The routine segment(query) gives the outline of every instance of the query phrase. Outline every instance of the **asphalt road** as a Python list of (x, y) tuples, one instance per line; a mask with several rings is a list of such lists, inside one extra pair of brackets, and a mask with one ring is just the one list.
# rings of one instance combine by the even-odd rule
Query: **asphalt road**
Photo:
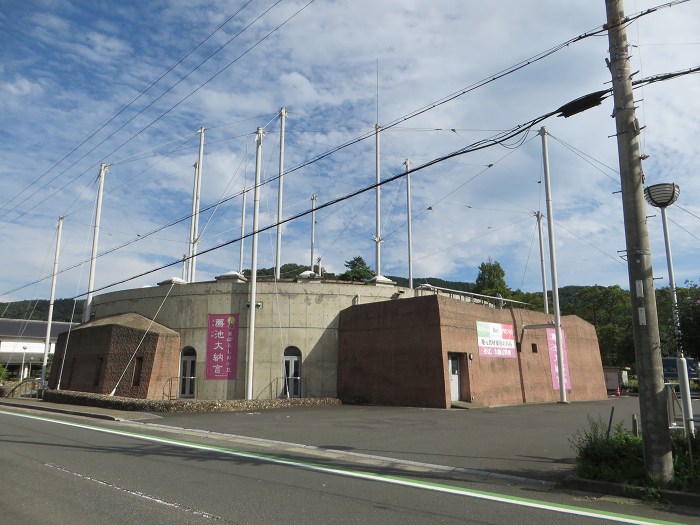
[[(561, 493), (544, 488), (476, 480), (418, 468), (405, 470), (395, 466), (356, 464), (348, 456), (293, 453), (286, 446), (269, 442), (249, 445), (218, 435), (130, 423), (108, 422), (2, 407), (0, 411), (0, 459), (4, 473), (0, 487), (3, 523), (42, 524), (201, 523), (396, 523), (407, 524), (430, 523), (511, 524), (554, 523), (599, 523), (602, 518), (632, 523), (648, 523), (645, 518), (633, 519), (630, 515), (683, 523), (699, 522), (697, 517), (658, 510), (640, 504)], [(376, 427), (369, 418), (362, 429), (353, 424), (352, 434), (358, 439)], [(398, 446), (386, 445), (395, 451), (401, 442), (402, 427), (394, 437)], [(330, 412), (324, 412), (321, 418), (334, 428)], [(306, 434), (309, 439), (321, 439), (311, 427)], [(338, 428), (339, 435), (350, 432), (348, 428)], [(407, 417), (410, 413), (400, 412), (399, 418)]]

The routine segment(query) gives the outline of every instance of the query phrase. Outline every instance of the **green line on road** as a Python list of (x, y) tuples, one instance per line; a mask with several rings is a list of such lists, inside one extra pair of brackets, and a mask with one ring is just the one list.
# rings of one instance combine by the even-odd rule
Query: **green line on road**
[(426, 490), (464, 496), (562, 513), (570, 514), (619, 522), (644, 525), (679, 525), (678, 523), (610, 512), (594, 510), (563, 504), (542, 501), (504, 494), (417, 480), (411, 478), (374, 473), (366, 471), (335, 467), (318, 463), (287, 459), (282, 457), (267, 454), (241, 451), (229, 448), (186, 441), (133, 432), (102, 427), (26, 414), (22, 414), (0, 410), (0, 414), (30, 419), (72, 427), (174, 446), (219, 453), (226, 455), (256, 460), (314, 471)]

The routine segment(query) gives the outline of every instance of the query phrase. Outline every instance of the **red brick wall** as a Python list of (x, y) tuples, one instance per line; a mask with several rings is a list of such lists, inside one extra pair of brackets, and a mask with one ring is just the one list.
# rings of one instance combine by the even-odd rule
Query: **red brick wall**
[(368, 304), (343, 310), (340, 315), (338, 377), (338, 396), (341, 400), (368, 402), (376, 404), (432, 407), (444, 405), (445, 392), (443, 382), (444, 368), (441, 358), (440, 328), (438, 312), (432, 297), (426, 297), (409, 300), (395, 300)]
[[(119, 382), (115, 395), (127, 397), (155, 399), (161, 399), (164, 384), (171, 377), (177, 376), (179, 372), (179, 336), (176, 332), (164, 333), (149, 332), (144, 338), (145, 331), (117, 324), (102, 324), (95, 326), (88, 325), (71, 331), (66, 361), (63, 367), (61, 389), (105, 394), (109, 394)], [(56, 352), (49, 380), (49, 387), (53, 389), (57, 387), (61, 364), (64, 358), (67, 334), (61, 334), (57, 343)], [(136, 363), (140, 357), (142, 363), (139, 385), (133, 386)]]
[[(354, 306), (341, 312), (339, 338), (338, 395), (343, 401), (362, 400), (370, 403), (411, 406), (447, 407), (451, 406), (448, 361), (448, 353), (461, 354), (461, 399), (485, 406), (531, 402), (554, 402), (559, 400), (559, 390), (553, 388), (546, 334), (544, 329), (521, 330), (524, 325), (544, 324), (552, 319), (552, 315), (517, 309), (497, 309), (438, 296), (421, 297)], [(562, 325), (566, 340), (571, 382), (572, 387), (567, 396), (570, 401), (600, 399), (607, 397), (598, 343), (593, 326), (574, 315), (562, 318)], [(511, 324), (522, 347), (516, 358), (491, 358), (479, 356), (476, 321)], [(537, 344), (537, 353), (532, 351), (532, 343)]]

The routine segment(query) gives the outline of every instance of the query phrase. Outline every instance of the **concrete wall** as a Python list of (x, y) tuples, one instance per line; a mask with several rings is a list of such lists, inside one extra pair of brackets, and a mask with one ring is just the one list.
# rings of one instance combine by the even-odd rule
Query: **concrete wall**
[[(394, 286), (375, 286), (342, 282), (301, 280), (297, 281), (257, 281), (257, 301), (261, 305), (256, 312), (253, 398), (274, 398), (282, 394), (283, 354), (287, 347), (297, 347), (302, 353), (302, 396), (336, 396), (338, 313), (349, 306), (401, 297)], [(158, 313), (155, 321), (180, 333), (180, 350), (189, 347), (196, 351), (196, 398), (201, 399), (239, 399), (245, 397), (246, 352), (247, 347), (249, 284), (225, 279), (215, 281), (178, 285), (165, 285), (103, 294), (94, 298), (93, 309), (96, 319), (133, 311), (150, 319)], [(204, 379), (208, 314), (240, 314), (237, 360), (237, 378), (233, 380), (208, 380)]]
[[(553, 319), (551, 315), (519, 309), (496, 309), (437, 296), (429, 296), (408, 300), (352, 307), (342, 312), (340, 318), (338, 396), (345, 401), (362, 400), (372, 403), (443, 408), (451, 406), (448, 354), (457, 354), (460, 360), (461, 372), (461, 399), (479, 405), (488, 406), (534, 402), (553, 402), (559, 400), (559, 390), (553, 388), (551, 366), (545, 329), (522, 330), (524, 325), (544, 324)], [(567, 346), (571, 385), (568, 395), (570, 401), (606, 398), (606, 392), (599, 349), (594, 327), (576, 316), (566, 316), (561, 320)], [(521, 349), (515, 358), (479, 357), (476, 321), (512, 325)]]

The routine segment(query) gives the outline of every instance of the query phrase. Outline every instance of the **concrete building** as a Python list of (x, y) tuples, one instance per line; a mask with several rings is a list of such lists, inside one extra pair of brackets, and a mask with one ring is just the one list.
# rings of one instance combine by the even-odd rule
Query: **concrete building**
[[(558, 400), (558, 390), (553, 387), (553, 374), (546, 330), (521, 330), (529, 325), (550, 323), (552, 316), (520, 309), (496, 309), (493, 304), (476, 304), (465, 294), (434, 290), (414, 290), (388, 285), (375, 285), (301, 278), (296, 280), (258, 281), (252, 388), (253, 399), (284, 397), (340, 397), (346, 401), (362, 401), (381, 404), (450, 407), (453, 400), (485, 405), (549, 401)], [(81, 338), (71, 337), (67, 348), (59, 341), (49, 387), (60, 387), (107, 394), (116, 387), (117, 376), (128, 377), (126, 384), (119, 383), (117, 395), (164, 398), (184, 397), (225, 400), (245, 398), (248, 342), (249, 284), (236, 274), (220, 276), (216, 281), (180, 284), (169, 281), (152, 287), (108, 293), (93, 298), (93, 320), (81, 326)], [(598, 399), (606, 395), (598, 344), (593, 327), (575, 316), (563, 318), (570, 369), (570, 399)], [(152, 340), (149, 352), (137, 342), (152, 330), (167, 340), (157, 353), (158, 341)], [(489, 333), (486, 347), (478, 340), (483, 330), (498, 330), (500, 339)], [(60, 368), (55, 363), (62, 363), (62, 379), (55, 375)], [(134, 389), (134, 377), (142, 382)]]
[[(179, 371), (175, 370), (167, 385), (163, 384), (160, 397), (191, 397), (199, 399), (240, 399), (245, 397), (245, 383), (249, 296), (249, 284), (235, 276), (222, 275), (216, 281), (185, 284), (162, 283), (158, 286), (116, 292), (95, 296), (93, 303), (94, 322), (125, 314), (136, 313), (174, 331), (179, 335)], [(403, 296), (395, 286), (374, 286), (338, 281), (322, 281), (318, 278), (279, 281), (258, 281), (255, 339), (253, 391), (253, 398), (274, 398), (282, 395), (323, 397), (336, 395), (337, 371), (337, 338), (339, 311), (355, 304), (389, 300)], [(55, 362), (65, 362), (60, 388), (66, 388), (63, 378), (69, 375), (91, 392), (110, 392), (114, 384), (93, 385), (97, 363), (85, 364), (73, 374), (72, 364), (98, 359), (90, 348), (81, 346), (71, 338), (64, 358), (64, 347), (60, 343)], [(60, 367), (54, 366), (49, 384), (52, 389), (59, 385), (58, 371)]]

